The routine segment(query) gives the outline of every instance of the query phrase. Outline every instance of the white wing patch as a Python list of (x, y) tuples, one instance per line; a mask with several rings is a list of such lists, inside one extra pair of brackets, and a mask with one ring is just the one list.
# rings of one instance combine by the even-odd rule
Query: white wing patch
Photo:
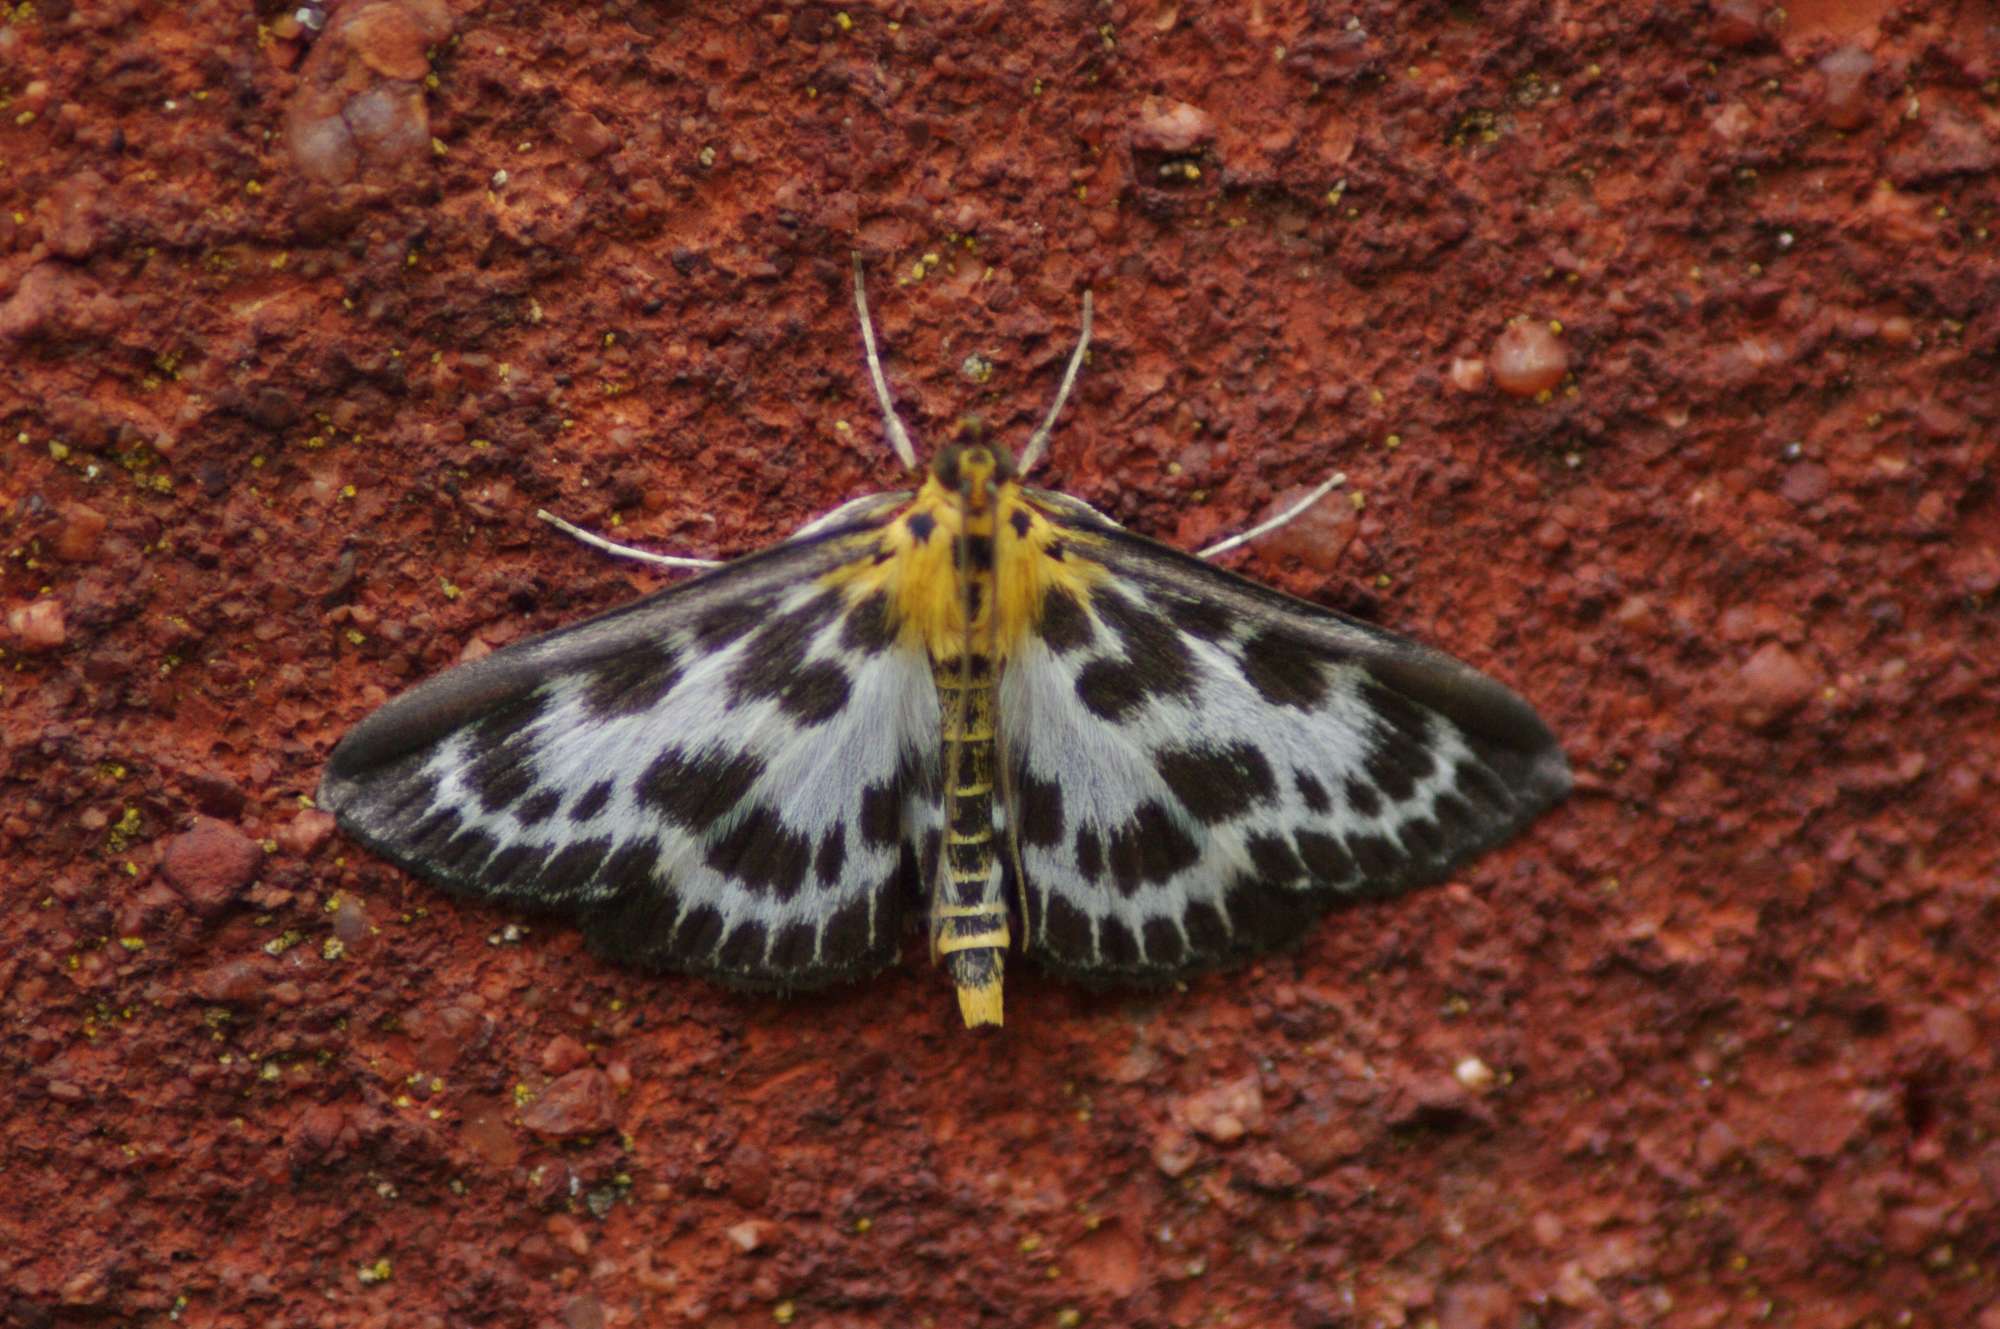
[(1150, 979), (1214, 967), (1297, 940), (1312, 917), (1343, 901), (1391, 893), (1440, 879), (1461, 861), (1507, 837), (1568, 789), (1567, 767), (1538, 719), (1509, 691), (1449, 658), (1266, 590), (1122, 531), (1113, 539), (1080, 547), (1072, 556), (1101, 561), (1110, 579), (1043, 616), (1043, 630), (1009, 661), (1000, 688), (1001, 748), (1011, 776), (1027, 952), (1057, 970), (1104, 978)]

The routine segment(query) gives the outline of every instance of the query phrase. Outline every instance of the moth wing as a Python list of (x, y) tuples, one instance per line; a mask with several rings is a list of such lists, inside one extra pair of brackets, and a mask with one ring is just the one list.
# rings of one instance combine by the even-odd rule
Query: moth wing
[(747, 987), (805, 988), (874, 971), (896, 959), (904, 904), (916, 887), (915, 835), (937, 793), (938, 713), (924, 655), (897, 648), (885, 596), (852, 603), (817, 580), (872, 549), (872, 531), (901, 500), (881, 495), (812, 525), (791, 541), (573, 626), (540, 635), (433, 678), (368, 716), (332, 752), (317, 797), (351, 836), (402, 866), (457, 893), (572, 915), (597, 951), (640, 967), (695, 972)]
[(1026, 952), (1052, 968), (1085, 977), (1153, 981), (1230, 963), (1298, 939), (1309, 922), (1332, 906), (1437, 882), (1470, 857), (1505, 840), (1570, 790), (1569, 767), (1552, 734), (1527, 702), (1494, 680), (1441, 652), (1272, 590), (1118, 528), (1072, 498), (1036, 493), (1045, 515), (1070, 532), (1063, 557), (1091, 586), (1074, 593), (1057, 588), (1000, 678), (1000, 734), (1018, 862)]

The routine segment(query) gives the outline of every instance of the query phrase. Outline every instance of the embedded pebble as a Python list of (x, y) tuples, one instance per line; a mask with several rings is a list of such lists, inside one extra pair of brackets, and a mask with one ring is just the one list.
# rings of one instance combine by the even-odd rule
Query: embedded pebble
[(317, 809), (302, 809), (287, 824), (276, 831), (273, 837), (281, 848), (288, 853), (301, 857), (310, 856), (330, 837), (335, 827), (335, 820), (331, 814)]
[(1471, 393), (1482, 389), (1488, 381), (1488, 372), (1486, 363), (1483, 359), (1475, 357), (1455, 357), (1449, 367), (1448, 373), (1453, 386), (1461, 392)]
[(545, 1073), (557, 1076), (563, 1075), (586, 1064), (589, 1059), (588, 1051), (580, 1041), (567, 1034), (559, 1034), (550, 1040), (541, 1053), (540, 1064)]
[(80, 260), (88, 257), (103, 240), (102, 199), (108, 187), (103, 177), (96, 172), (86, 169), (58, 183), (51, 191), (48, 202), (50, 218), (48, 241), (50, 250), (68, 259)]
[(1158, 1170), (1169, 1178), (1177, 1178), (1185, 1174), (1193, 1167), (1200, 1157), (1200, 1146), (1192, 1137), (1178, 1128), (1166, 1127), (1156, 1134), (1151, 1145), (1151, 1156)]
[(103, 532), (108, 528), (108, 520), (94, 509), (80, 503), (70, 503), (61, 508), (62, 524), (51, 542), (51, 548), (58, 558), (70, 562), (90, 562), (96, 557)]
[(451, 34), (451, 16), (440, 0), (373, 0), (344, 7), (336, 14), (306, 60), (286, 115), (286, 144), (299, 170), (325, 184), (346, 184), (367, 175), (392, 175), (398, 167), (429, 158), (431, 134), (422, 81), (430, 71), (426, 50)]
[[(1330, 493), (1281, 527), (1255, 538), (1252, 544), (1269, 553), (1298, 559), (1302, 564), (1324, 574), (1333, 573), (1357, 532), (1357, 513), (1346, 494)], [(1310, 492), (1311, 486), (1300, 485), (1285, 490), (1276, 495), (1257, 519), (1262, 522), (1279, 516)]]
[(161, 866), (167, 878), (200, 913), (207, 914), (221, 910), (254, 881), (263, 863), (263, 849), (233, 825), (208, 818), (198, 818), (192, 828), (174, 837), (166, 847)]
[(6, 627), (17, 649), (32, 653), (52, 650), (64, 645), (67, 636), (64, 612), (61, 602), (52, 598), (43, 598), (9, 610), (6, 615)]
[(1254, 1073), (1185, 1097), (1178, 1106), (1178, 1115), (1193, 1132), (1217, 1143), (1231, 1143), (1249, 1133), (1262, 1130), (1265, 1118), (1261, 1087)]
[(1717, 0), (1712, 9), (1711, 35), (1718, 44), (1727, 47), (1740, 47), (1752, 44), (1765, 34), (1765, 22), (1763, 0)]
[(588, 1068), (571, 1072), (552, 1083), (522, 1113), (521, 1122), (536, 1134), (561, 1137), (591, 1134), (611, 1128), (615, 1122), (615, 1094), (608, 1078), (600, 1069)]
[(1737, 696), (1739, 716), (1748, 727), (1758, 728), (1793, 711), (1810, 699), (1819, 686), (1819, 679), (1798, 657), (1778, 642), (1770, 642), (1756, 651), (1737, 673)]
[(1206, 112), (1188, 103), (1148, 96), (1142, 102), (1132, 133), (1132, 143), (1135, 148), (1173, 154), (1189, 152), (1213, 136), (1213, 122)]
[(1838, 129), (1854, 129), (1866, 123), (1872, 110), (1866, 82), (1874, 67), (1874, 58), (1860, 48), (1844, 47), (1827, 55), (1818, 63), (1823, 82), (1821, 118), (1828, 126)]
[(769, 1245), (776, 1231), (775, 1225), (765, 1220), (752, 1219), (735, 1224), (726, 1229), (726, 1237), (740, 1251), (746, 1254), (752, 1253)]
[(1495, 340), (1488, 357), (1493, 381), (1503, 391), (1516, 396), (1529, 397), (1558, 386), (1568, 369), (1568, 355), (1561, 341), (1544, 322), (1522, 319), (1506, 327)]

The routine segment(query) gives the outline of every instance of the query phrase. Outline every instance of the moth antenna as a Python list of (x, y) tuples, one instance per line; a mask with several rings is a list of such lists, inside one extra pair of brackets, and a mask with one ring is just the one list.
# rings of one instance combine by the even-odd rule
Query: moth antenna
[(1054, 402), (1041, 424), (1030, 438), (1018, 465), (1017, 474), (1024, 476), (1036, 465), (1045, 450), (1049, 435), (1073, 387), (1091, 337), (1093, 304), (1092, 293), (1087, 289), (1082, 296), (1081, 327), (1078, 341), (1069, 359)]
[(907, 469), (916, 470), (918, 466), (914, 448), (907, 430), (897, 415), (879, 359), (866, 298), (862, 255), (855, 251), (852, 256), (856, 308), (864, 344), (866, 362), (884, 419), (884, 426), (895, 454)]
[(1278, 529), (1296, 519), (1334, 489), (1344, 484), (1347, 478), (1343, 472), (1338, 472), (1281, 513), (1243, 532), (1198, 551), (1196, 557), (1209, 559), (1238, 547), (1257, 537)]
[(575, 525), (543, 509), (538, 509), (535, 516), (576, 540), (612, 555), (631, 559), (670, 569), (705, 570), (724, 566), (721, 561), (660, 554), (613, 542)]

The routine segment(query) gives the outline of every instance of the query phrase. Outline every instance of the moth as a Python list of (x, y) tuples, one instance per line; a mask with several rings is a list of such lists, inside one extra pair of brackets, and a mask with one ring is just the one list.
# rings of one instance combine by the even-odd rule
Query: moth
[[(862, 496), (813, 521), (781, 544), (721, 565), (656, 557), (702, 575), (582, 622), (514, 644), (420, 684), (362, 721), (332, 751), (316, 799), (356, 841), (458, 894), (573, 916), (596, 952), (645, 969), (689, 972), (747, 988), (796, 992), (865, 976), (897, 960), (908, 918), (920, 918), (969, 1027), (1003, 1022), (1002, 978), (1010, 953), (1084, 981), (1150, 984), (1230, 964), (1296, 940), (1329, 907), (1430, 884), (1517, 831), (1570, 790), (1568, 765), (1548, 727), (1514, 691), (1439, 651), (1255, 583), (1127, 530), (1076, 498), (1027, 485), (1089, 346), (1089, 295), (1056, 400), (1017, 458), (998, 442), (967, 438), (940, 449), (915, 490)], [(908, 471), (919, 464), (880, 367), (858, 255), (853, 290), (870, 375), (890, 446)]]

